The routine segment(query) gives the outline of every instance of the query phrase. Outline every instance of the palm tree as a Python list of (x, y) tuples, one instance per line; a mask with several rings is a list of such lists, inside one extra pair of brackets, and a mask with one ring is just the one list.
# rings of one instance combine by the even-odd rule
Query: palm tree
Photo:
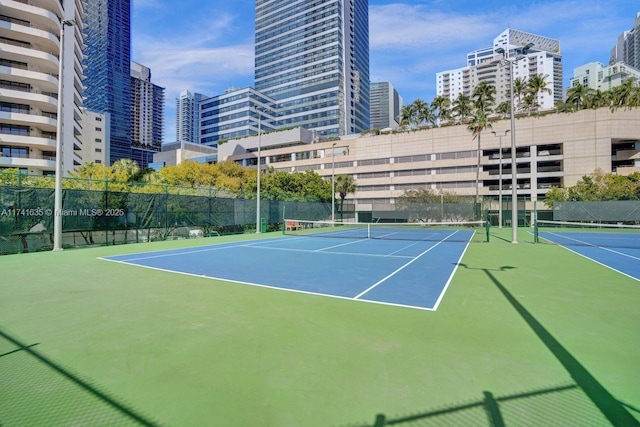
[(477, 204), (479, 195), (479, 176), (481, 157), (481, 132), (485, 129), (491, 129), (492, 125), (487, 118), (487, 113), (483, 110), (477, 107), (473, 112), (467, 127), (467, 129), (473, 133), (473, 139), (477, 139), (477, 158), (476, 181), (476, 191), (475, 198)]
[(591, 89), (577, 82), (572, 87), (567, 90), (567, 97), (566, 102), (575, 106), (575, 110), (578, 110), (582, 109), (586, 99)]
[(517, 100), (513, 102), (515, 103), (514, 112), (517, 111), (522, 101), (522, 97), (527, 91), (528, 85), (525, 78), (517, 77), (519, 78), (514, 79), (513, 84), (513, 92), (514, 96)]
[(634, 91), (636, 90), (635, 85), (635, 78), (627, 78), (621, 85), (614, 88), (613, 91), (613, 96), (612, 109), (623, 107), (627, 108), (631, 108), (631, 100), (633, 99)]
[[(528, 82), (528, 90), (533, 96), (533, 107), (536, 107), (540, 105), (537, 101), (539, 93), (545, 93), (551, 94), (552, 90), (547, 87), (546, 75), (537, 74), (530, 78)], [(531, 114), (531, 108), (528, 113)]]
[(344, 200), (349, 193), (354, 193), (356, 189), (356, 185), (353, 176), (349, 175), (338, 175), (335, 180), (335, 191), (339, 193), (340, 199), (340, 204), (339, 209), (341, 216), (341, 220), (343, 213), (343, 208)]
[(503, 117), (505, 117), (510, 114), (511, 106), (509, 101), (503, 101), (496, 107), (495, 112)]
[(138, 165), (134, 160), (124, 158), (118, 160), (113, 163), (111, 167), (113, 172), (115, 176), (118, 181), (127, 182), (133, 180), (140, 173), (140, 169)]
[(481, 81), (474, 89), (472, 95), (474, 102), (474, 106), (478, 109), (482, 110), (485, 114), (489, 114), (492, 110), (493, 105), (495, 101), (496, 89), (494, 86), (490, 85), (485, 81)]
[(428, 103), (423, 100), (419, 98), (413, 102), (414, 115), (413, 119), (413, 123), (416, 127), (420, 127), (424, 123), (428, 124), (431, 120), (432, 113)]
[(431, 105), (436, 116), (439, 125), (444, 121), (449, 120), (450, 116), (450, 112), (449, 108), (451, 104), (451, 102), (448, 98), (441, 95), (438, 95), (432, 100)]
[(591, 108), (595, 109), (611, 105), (612, 101), (612, 95), (610, 91), (602, 91), (598, 89), (588, 94), (585, 100), (585, 108)]
[(414, 115), (415, 115), (414, 107), (413, 103), (411, 104), (405, 105), (400, 109), (400, 113), (398, 119), (399, 126), (405, 128), (409, 127), (412, 124)]
[(457, 120), (457, 123), (465, 123), (472, 111), (472, 104), (471, 100), (468, 96), (461, 92), (455, 100), (454, 99), (452, 110)]

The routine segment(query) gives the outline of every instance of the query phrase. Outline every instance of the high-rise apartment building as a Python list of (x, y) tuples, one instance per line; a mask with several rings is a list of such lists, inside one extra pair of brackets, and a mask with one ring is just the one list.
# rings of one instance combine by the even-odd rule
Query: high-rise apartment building
[(563, 96), (562, 83), (562, 57), (559, 40), (528, 33), (512, 29), (507, 29), (493, 40), (492, 47), (478, 50), (467, 54), (467, 66), (457, 69), (436, 73), (437, 95), (442, 95), (453, 101), (461, 94), (471, 97), (474, 89), (480, 82), (485, 81), (496, 88), (496, 105), (509, 100), (510, 78), (510, 68), (508, 64), (500, 63), (500, 59), (507, 59), (513, 63), (513, 79), (521, 79), (526, 82), (533, 76), (540, 75), (545, 79), (547, 91), (538, 92), (535, 101), (539, 109), (543, 110), (553, 108), (555, 103), (561, 101)]
[(130, 69), (131, 55), (131, 0), (86, 0), (85, 53), (85, 106), (94, 112), (109, 113), (111, 118), (110, 137), (110, 164), (119, 159), (131, 157), (132, 134), (131, 129), (131, 108), (132, 102)]
[(399, 126), (398, 119), (403, 100), (390, 82), (371, 82), (370, 87), (370, 120), (372, 129), (381, 129), (390, 128), (394, 129)]
[(611, 52), (611, 63), (623, 62), (637, 69), (640, 69), (640, 11), (636, 15), (633, 29), (626, 31), (619, 36), (617, 44), (613, 48)]
[[(82, 36), (84, 2), (80, 0), (63, 0), (54, 2), (35, 2), (3, 1), (0, 7), (0, 77), (2, 81), (0, 93), (0, 168), (18, 168), (21, 172), (42, 175), (55, 174), (56, 156), (62, 156), (62, 171), (66, 173), (82, 163), (81, 154), (82, 143), (78, 137), (83, 132), (80, 124), (82, 101), (81, 93), (83, 72), (81, 63), (84, 44)], [(61, 153), (56, 153), (57, 124), (61, 125)], [(58, 116), (58, 103), (60, 99), (62, 108)], [(61, 41), (61, 25), (64, 32)]]
[(300, 126), (315, 130), (319, 136), (335, 136), (357, 133), (370, 128), (369, 107), (369, 59), (368, 0), (292, 0), (288, 1), (270, 0), (256, 0), (255, 37), (255, 88), (277, 102), (277, 127), (293, 127)]
[[(131, 61), (131, 70), (132, 104), (131, 108), (132, 120), (132, 151), (137, 148), (155, 151), (160, 151), (163, 137), (164, 115), (164, 88), (151, 83), (151, 70), (147, 67), (141, 64)], [(144, 163), (139, 163), (139, 167), (146, 167), (149, 162)], [(132, 157), (135, 153), (132, 152)]]
[(200, 143), (199, 118), (199, 103), (208, 97), (199, 93), (193, 93), (189, 91), (182, 91), (176, 101), (176, 110), (177, 114), (176, 129), (176, 142), (183, 142)]
[(275, 129), (275, 101), (252, 88), (229, 89), (223, 94), (209, 98), (201, 102), (199, 107), (200, 115), (200, 143), (214, 147), (218, 145), (218, 141), (245, 136), (258, 133), (258, 131), (267, 132)]

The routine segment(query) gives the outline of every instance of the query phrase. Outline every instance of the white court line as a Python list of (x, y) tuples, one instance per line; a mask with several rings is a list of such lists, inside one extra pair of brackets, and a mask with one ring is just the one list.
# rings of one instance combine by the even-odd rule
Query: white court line
[[(567, 250), (573, 253), (583, 257), (602, 266), (635, 280), (640, 282), (640, 278), (631, 275), (617, 269), (607, 264), (596, 260), (586, 255), (576, 251), (560, 243), (555, 242), (549, 239), (542, 236), (542, 238), (548, 241), (558, 245)], [(586, 245), (609, 251), (617, 254), (630, 257), (634, 259), (639, 259), (639, 258), (605, 248), (575, 239), (571, 239), (585, 244)], [(559, 237), (566, 237), (561, 235), (551, 232), (546, 232)]]
[[(147, 252), (141, 253), (142, 254), (157, 254), (155, 255), (144, 256), (132, 258), (127, 258), (126, 261), (134, 261), (166, 257), (187, 255), (196, 253), (221, 250), (242, 247), (254, 247), (260, 245), (254, 244), (249, 244), (245, 242), (234, 242), (227, 244), (224, 243), (215, 245), (209, 245), (201, 249), (193, 250), (186, 248), (180, 248)], [(108, 257), (97, 257), (100, 259), (113, 260)], [(117, 256), (127, 256), (125, 255), (114, 255)], [(264, 241), (269, 239), (260, 239)]]
[[(327, 248), (319, 249), (308, 249), (286, 248), (281, 247), (259, 246), (252, 246), (252, 248), (273, 250), (280, 251), (300, 252), (305, 253), (320, 253), (328, 249), (339, 247), (345, 245), (338, 245)], [(362, 256), (392, 258), (399, 258), (410, 259), (414, 257), (406, 255), (408, 256), (388, 254), (359, 253), (355, 252), (341, 252), (334, 251), (325, 253), (332, 255), (347, 255)]]
[[(354, 299), (358, 299), (378, 286), (387, 280), (392, 277), (405, 268), (436, 247), (445, 241), (446, 239), (438, 242), (417, 256), (407, 263), (397, 269), (385, 277), (362, 292), (354, 297)], [(447, 237), (447, 239), (457, 233), (457, 231)]]
[(354, 298), (316, 292), (300, 290), (282, 287), (273, 286), (224, 278), (184, 272), (132, 263), (124, 261), (108, 259), (109, 258), (99, 258), (106, 261), (139, 267), (165, 272), (213, 280), (218, 280), (222, 281), (264, 288), (280, 291), (292, 292), (316, 296), (332, 298), (350, 301), (355, 301), (365, 303), (370, 303), (382, 305), (400, 307), (426, 311), (434, 311), (434, 309), (429, 307), (425, 307), (377, 301), (363, 300), (354, 300)]
[(594, 244), (584, 241), (559, 234), (552, 232), (546, 232), (559, 237), (578, 242), (587, 246), (594, 247), (607, 251), (623, 256), (631, 258), (636, 260), (640, 260), (640, 257), (638, 257), (621, 252), (605, 247), (600, 245)]

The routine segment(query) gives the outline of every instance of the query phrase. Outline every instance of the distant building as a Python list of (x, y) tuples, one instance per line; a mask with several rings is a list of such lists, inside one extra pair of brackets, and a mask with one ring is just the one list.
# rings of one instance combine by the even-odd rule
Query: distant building
[(183, 142), (200, 143), (199, 107), (199, 103), (208, 96), (198, 93), (193, 93), (189, 91), (182, 91), (176, 101), (176, 141)]
[[(393, 210), (407, 191), (424, 189), (461, 195), (472, 196), (479, 187), (479, 195), (495, 197), (512, 192), (511, 147), (505, 149), (498, 137), (483, 138), (479, 158), (477, 142), (470, 137), (466, 124), (379, 135), (353, 135), (330, 141), (314, 142), (309, 132), (299, 128), (265, 135), (261, 141), (255, 136), (229, 141), (219, 147), (219, 161), (230, 160), (245, 166), (256, 165), (256, 145), (262, 144), (261, 158), (267, 162), (260, 167), (285, 172), (300, 172), (312, 170), (328, 181), (335, 174), (353, 176), (356, 191), (348, 194), (344, 204), (353, 205), (358, 218), (368, 221), (375, 220), (376, 213)], [(640, 109), (619, 109), (613, 112), (606, 108), (567, 113), (518, 118), (515, 160), (517, 165), (516, 189), (518, 196), (533, 201), (542, 201), (553, 186), (572, 186), (597, 170), (625, 175), (640, 171)], [(508, 119), (493, 121), (493, 130), (502, 135), (511, 125)], [(520, 218), (529, 225), (532, 218)], [(533, 209), (533, 203), (528, 203), (528, 210)]]
[(636, 15), (633, 29), (626, 31), (619, 36), (617, 44), (613, 48), (611, 52), (611, 63), (622, 62), (635, 68), (636, 69), (640, 69), (640, 11)]
[[(72, 0), (63, 0), (52, 2), (3, 1), (0, 7), (2, 34), (0, 38), (0, 105), (0, 169), (16, 168), (23, 173), (38, 175), (54, 175), (56, 166), (56, 156), (62, 156), (62, 172), (67, 173), (81, 164), (80, 150), (82, 146), (80, 121), (81, 95), (79, 91), (83, 84), (83, 71), (78, 62), (78, 54), (84, 47), (81, 33), (83, 29), (83, 2)], [(63, 49), (60, 43), (60, 29), (62, 21), (73, 21), (64, 26)], [(57, 153), (56, 142), (57, 136), (61, 137), (62, 153)], [(62, 107), (61, 116), (58, 115), (58, 103), (60, 99)], [(61, 136), (57, 134), (57, 125), (61, 123)], [(64, 68), (60, 75), (60, 59)], [(65, 50), (64, 57), (60, 58), (61, 50)], [(58, 92), (62, 79), (62, 93)]]
[(217, 163), (217, 149), (199, 144), (182, 141), (162, 145), (161, 152), (156, 152), (153, 157), (154, 161), (148, 167), (158, 170), (165, 166), (174, 166), (188, 160), (203, 163)]
[(164, 116), (164, 88), (151, 83), (151, 70), (147, 67), (131, 60), (131, 86), (132, 94), (131, 115), (132, 121), (131, 125), (132, 139), (131, 158), (136, 161), (141, 168), (146, 168), (153, 159), (146, 153), (159, 151), (163, 140)]
[(214, 147), (218, 145), (218, 141), (245, 136), (257, 133), (260, 125), (262, 132), (267, 132), (275, 129), (275, 101), (252, 88), (229, 89), (224, 94), (208, 98), (200, 102), (200, 143)]
[(395, 129), (399, 126), (398, 119), (403, 101), (397, 91), (390, 82), (371, 82), (370, 89), (370, 125), (372, 129), (383, 129), (390, 128)]
[[(555, 102), (562, 101), (563, 96), (562, 83), (562, 56), (560, 52), (560, 44), (558, 40), (512, 29), (507, 29), (494, 39), (492, 47), (478, 50), (467, 54), (467, 66), (460, 68), (436, 73), (437, 95), (445, 97), (453, 101), (461, 94), (471, 97), (476, 86), (481, 82), (485, 81), (496, 88), (495, 105), (509, 100), (510, 78), (510, 66), (499, 61), (504, 58), (513, 61), (514, 79), (520, 78), (526, 80), (537, 75), (543, 76), (550, 93), (544, 92), (537, 94), (536, 101), (540, 110), (553, 109)], [(529, 48), (525, 51), (524, 47), (530, 44)]]
[(369, 32), (367, 0), (299, 0), (283, 1), (257, 0), (255, 24), (255, 89), (277, 101), (277, 128), (300, 127), (315, 129), (318, 135), (334, 137), (361, 132), (370, 128), (369, 115)]
[(131, 123), (131, 109), (132, 101), (130, 69), (131, 53), (131, 0), (86, 0), (85, 55), (85, 107), (90, 110), (103, 113), (109, 113), (111, 117), (110, 136), (110, 152), (109, 165), (118, 159), (131, 158), (131, 144), (132, 140)]
[(620, 85), (629, 78), (635, 78), (638, 84), (640, 81), (640, 70), (621, 62), (614, 63), (609, 65), (605, 65), (600, 62), (590, 62), (574, 69), (573, 77), (570, 80), (570, 86), (572, 87), (579, 83), (586, 87), (595, 90), (608, 91), (615, 87)]
[(83, 130), (82, 137), (83, 142), (81, 154), (83, 163), (91, 163), (109, 165), (110, 135), (110, 117), (109, 113), (98, 113), (83, 108), (81, 124)]

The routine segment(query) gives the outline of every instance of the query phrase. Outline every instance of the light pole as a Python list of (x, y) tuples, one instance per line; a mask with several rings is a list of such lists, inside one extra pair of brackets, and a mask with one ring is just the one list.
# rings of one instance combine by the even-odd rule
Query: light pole
[(334, 142), (332, 145), (332, 203), (331, 220), (335, 222), (335, 148), (337, 143)]
[(62, 249), (62, 177), (63, 172), (62, 155), (62, 129), (63, 107), (63, 79), (64, 33), (67, 26), (71, 27), (76, 24), (74, 20), (62, 20), (60, 28), (60, 34), (59, 41), (60, 45), (59, 56), (58, 93), (57, 112), (56, 145), (55, 183), (54, 194), (54, 224), (53, 251), (61, 251)]
[(508, 135), (506, 134), (510, 132), (510, 128), (504, 131), (504, 135), (499, 135), (494, 131), (491, 132), (495, 136), (499, 138), (499, 210), (498, 223), (499, 221), (498, 227), (502, 229), (502, 137)]
[(510, 87), (510, 119), (511, 141), (511, 154), (512, 176), (512, 217), (511, 221), (512, 231), (512, 243), (518, 243), (517, 231), (518, 227), (517, 188), (517, 160), (516, 151), (515, 128), (515, 111), (514, 92), (513, 88), (514, 82), (514, 63), (523, 58), (526, 53), (534, 44), (533, 43), (529, 43), (522, 48), (522, 54), (512, 59), (506, 59), (507, 52), (501, 48), (496, 49), (496, 53), (502, 53), (505, 57), (502, 59), (509, 64), (510, 73), (509, 77)]
[(261, 233), (260, 208), (261, 186), (261, 128), (261, 111), (256, 103), (254, 108), (258, 115), (258, 141), (257, 164), (257, 194), (256, 217), (256, 232), (257, 234)]

